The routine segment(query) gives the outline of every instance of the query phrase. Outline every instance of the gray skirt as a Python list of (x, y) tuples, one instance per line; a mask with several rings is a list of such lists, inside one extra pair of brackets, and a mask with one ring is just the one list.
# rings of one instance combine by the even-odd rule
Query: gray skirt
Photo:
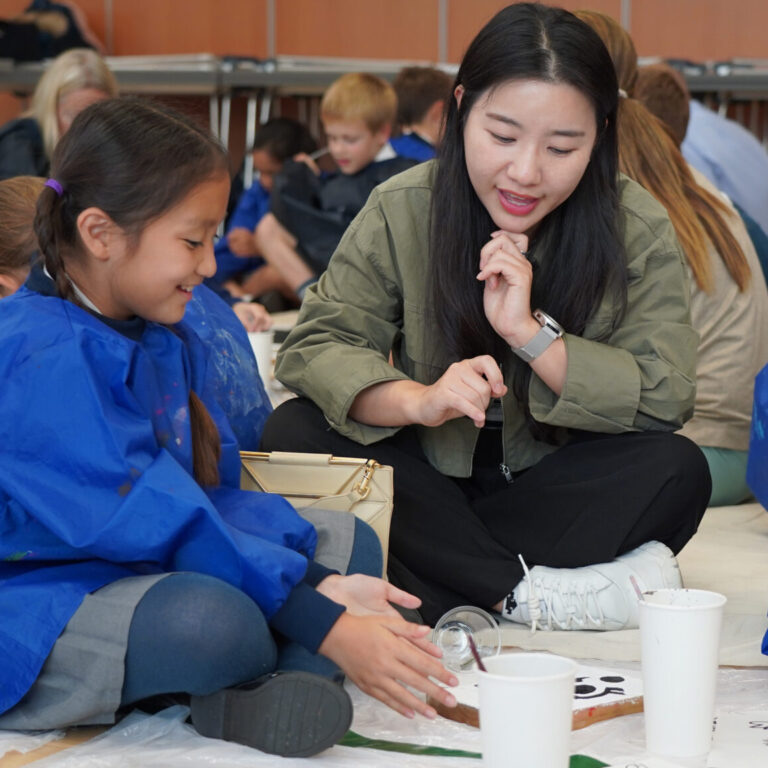
[[(17, 705), (0, 716), (0, 729), (23, 730), (38, 730), (80, 725), (113, 724), (120, 704), (124, 679), (124, 663), (130, 626), (137, 605), (152, 586), (170, 573), (124, 578), (88, 594), (57, 640), (34, 684)], [(354, 516), (348, 513), (311, 509), (298, 511), (317, 529), (318, 539), (315, 560), (330, 568), (345, 573), (350, 559), (354, 538)]]

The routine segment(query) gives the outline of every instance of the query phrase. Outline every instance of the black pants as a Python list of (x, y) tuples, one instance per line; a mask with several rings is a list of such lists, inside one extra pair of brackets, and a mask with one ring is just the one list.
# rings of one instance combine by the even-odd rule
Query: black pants
[(695, 532), (709, 501), (711, 482), (706, 461), (696, 445), (682, 436), (663, 432), (630, 433), (619, 435), (584, 434), (508, 482), (493, 469), (492, 448), (477, 451), (488, 459), (470, 479), (451, 478), (434, 469), (423, 454), (415, 430), (406, 427), (391, 437), (364, 447), (331, 429), (320, 410), (309, 400), (301, 398), (285, 402), (267, 420), (261, 443), (262, 449), (332, 453), (338, 456), (372, 458), (394, 467), (394, 507), (390, 543), (389, 578), (394, 584), (422, 598), (421, 616), (431, 625), (447, 610), (466, 603), (490, 608), (512, 590), (523, 577), (517, 554), (522, 554), (527, 564), (569, 568), (609, 561), (653, 539), (678, 552)]

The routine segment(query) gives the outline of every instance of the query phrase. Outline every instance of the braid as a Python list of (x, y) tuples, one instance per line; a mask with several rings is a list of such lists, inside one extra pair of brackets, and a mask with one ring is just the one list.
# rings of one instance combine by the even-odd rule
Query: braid
[(62, 252), (66, 249), (65, 240), (65, 209), (66, 204), (65, 195), (59, 196), (52, 188), (44, 187), (38, 200), (34, 224), (34, 228), (43, 262), (46, 269), (55, 282), (58, 294), (64, 299), (77, 303), (76, 297), (70, 281), (67, 276)]

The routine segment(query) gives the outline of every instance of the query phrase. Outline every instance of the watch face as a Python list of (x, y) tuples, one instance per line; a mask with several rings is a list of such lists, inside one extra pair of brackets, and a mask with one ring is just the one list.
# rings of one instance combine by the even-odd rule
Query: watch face
[(535, 318), (543, 328), (548, 328), (558, 337), (563, 336), (564, 330), (560, 324), (540, 309), (538, 309), (533, 312)]

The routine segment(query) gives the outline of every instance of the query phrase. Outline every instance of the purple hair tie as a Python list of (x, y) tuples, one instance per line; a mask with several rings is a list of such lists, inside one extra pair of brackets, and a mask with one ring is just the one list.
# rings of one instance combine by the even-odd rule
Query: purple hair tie
[(45, 186), (53, 189), (57, 194), (57, 196), (61, 197), (64, 191), (62, 185), (58, 181), (53, 178), (49, 178), (45, 183)]

